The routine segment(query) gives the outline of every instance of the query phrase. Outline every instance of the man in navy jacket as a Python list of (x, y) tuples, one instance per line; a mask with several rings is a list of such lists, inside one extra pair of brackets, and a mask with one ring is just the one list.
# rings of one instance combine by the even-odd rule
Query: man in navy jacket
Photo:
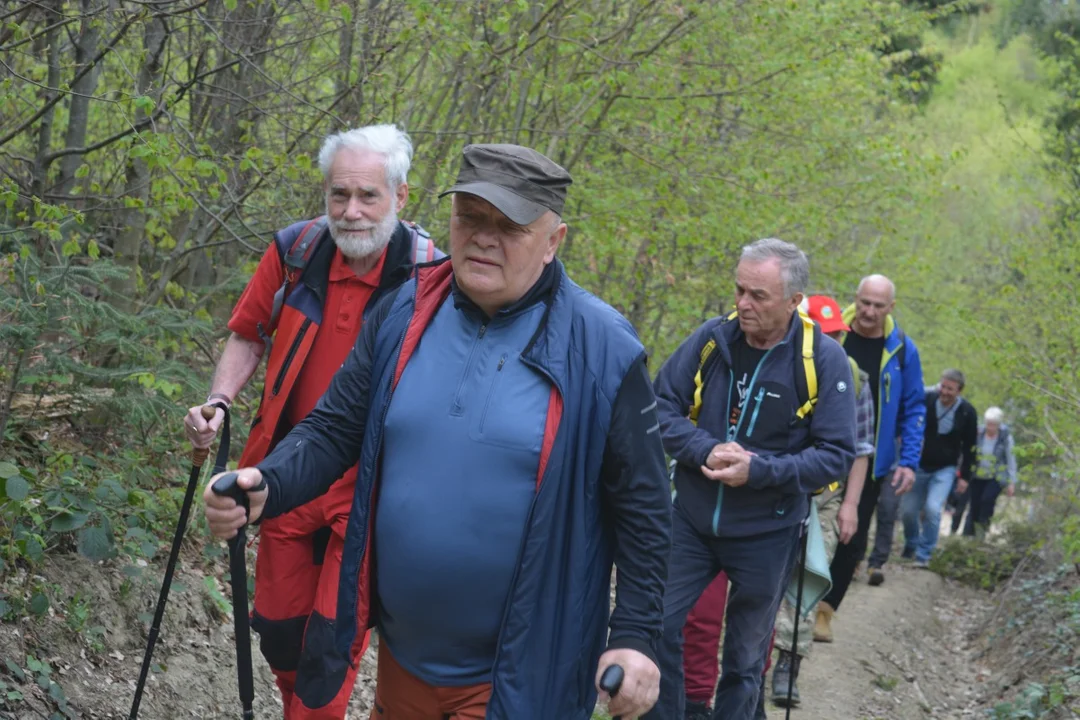
[[(800, 532), (809, 512), (809, 494), (846, 475), (854, 459), (855, 402), (851, 369), (842, 348), (813, 325), (806, 329), (797, 311), (810, 279), (806, 254), (790, 243), (766, 238), (744, 248), (736, 273), (736, 319), (710, 319), (689, 337), (661, 367), (655, 384), (664, 448), (676, 461), (671, 557), (664, 603), (664, 633), (660, 648), (661, 690), (658, 702), (646, 717), (664, 720), (683, 717), (682, 627), (698, 596), (721, 570), (731, 581), (720, 684), (712, 717), (725, 720), (752, 720), (771, 634), (783, 590), (795, 565)], [(798, 413), (808, 399), (798, 385), (803, 370), (802, 333), (813, 332), (818, 390), (816, 407), (808, 414)], [(705, 365), (700, 412), (696, 424), (689, 419), (704, 348), (714, 341), (716, 360)]]
[[(670, 498), (655, 403), (642, 346), (626, 319), (569, 280), (555, 253), (567, 230), (560, 218), (570, 178), (564, 169), (534, 150), (512, 145), (466, 146), (453, 198), (450, 240), (452, 259), (419, 267), (416, 277), (375, 306), (354, 349), (314, 411), (290, 432), (258, 467), (240, 470), (239, 486), (249, 490), (252, 518), (277, 516), (322, 494), (341, 473), (359, 460), (356, 489), (342, 553), (336, 624), (304, 644), (320, 644), (325, 668), (312, 707), (335, 695), (368, 627), (379, 629), (379, 673), (373, 718), (396, 720), (486, 719), (491, 720), (589, 720), (596, 700), (598, 679), (609, 665), (621, 665), (626, 677), (609, 706), (612, 714), (634, 719), (653, 706), (660, 682), (654, 650), (662, 629), (662, 595), (670, 544)], [(214, 534), (227, 538), (245, 523), (244, 511), (206, 489), (206, 515)], [(609, 618), (612, 561), (618, 565), (615, 607)]]

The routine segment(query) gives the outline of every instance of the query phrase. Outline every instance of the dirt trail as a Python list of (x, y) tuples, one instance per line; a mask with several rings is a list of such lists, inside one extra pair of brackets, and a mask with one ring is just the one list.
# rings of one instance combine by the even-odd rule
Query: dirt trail
[[(801, 720), (946, 720), (979, 716), (976, 698), (964, 692), (976, 678), (977, 669), (970, 661), (965, 641), (978, 618), (985, 615), (986, 597), (946, 583), (929, 571), (889, 567), (886, 585), (872, 589), (860, 580), (854, 585), (834, 625), (838, 641), (831, 645), (816, 644), (799, 681), (805, 703), (792, 716)], [(152, 609), (161, 573), (148, 571), (141, 582), (125, 584), (121, 566), (111, 563), (95, 565), (70, 555), (52, 561), (42, 569), (42, 578), (55, 587), (57, 596), (71, 598), (77, 591), (93, 611), (91, 623), (104, 626), (104, 652), (92, 652), (86, 634), (72, 631), (61, 612), (47, 619), (0, 624), (0, 678), (21, 690), (26, 700), (0, 711), (0, 718), (44, 718), (55, 709), (42, 690), (31, 682), (16, 683), (2, 661), (9, 660), (25, 668), (28, 653), (49, 662), (72, 707), (74, 718), (127, 718), (144, 642), (139, 615)], [(148, 720), (175, 718), (236, 718), (238, 709), (231, 617), (221, 612), (201, 575), (182, 571), (169, 604), (164, 633), (154, 656), (162, 670), (152, 674), (139, 716)], [(256, 717), (281, 718), (280, 702), (270, 674), (256, 648)], [(374, 683), (373, 653), (369, 649), (353, 697), (349, 718), (366, 720)], [(770, 720), (784, 717), (781, 709), (769, 708)]]
[[(791, 716), (800, 720), (948, 720), (981, 716), (977, 694), (969, 691), (987, 674), (970, 661), (969, 634), (987, 609), (987, 596), (944, 581), (934, 573), (902, 565), (886, 567), (886, 583), (877, 588), (867, 586), (864, 575), (853, 584), (833, 624), (836, 639), (833, 644), (815, 643), (809, 659), (803, 663), (799, 684), (803, 703)], [(769, 720), (785, 717), (783, 709), (769, 708)]]

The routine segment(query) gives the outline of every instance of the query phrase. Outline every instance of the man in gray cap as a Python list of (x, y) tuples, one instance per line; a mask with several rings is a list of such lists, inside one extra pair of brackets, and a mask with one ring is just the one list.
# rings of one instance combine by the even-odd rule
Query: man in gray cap
[[(326, 661), (323, 694), (332, 699), (372, 624), (379, 629), (379, 675), (372, 718), (398, 720), (488, 719), (588, 720), (597, 698), (599, 678), (610, 665), (621, 666), (625, 678), (608, 707), (613, 714), (636, 719), (654, 705), (660, 684), (654, 650), (662, 629), (662, 600), (670, 543), (670, 499), (646, 354), (627, 320), (570, 280), (555, 254), (568, 229), (560, 218), (571, 178), (564, 169), (532, 149), (511, 145), (470, 145), (464, 150), (458, 182), (444, 194), (452, 194), (451, 259), (419, 267), (416, 278), (375, 307), (356, 346), (314, 411), (257, 467), (240, 470), (239, 484), (249, 493), (250, 521), (279, 515), (320, 495), (345, 468), (360, 461), (355, 495), (343, 552), (336, 626), (326, 637), (306, 639)], [(244, 510), (207, 490), (206, 515), (215, 534), (227, 538), (246, 522)], [(612, 562), (618, 566), (615, 609), (608, 614)]]

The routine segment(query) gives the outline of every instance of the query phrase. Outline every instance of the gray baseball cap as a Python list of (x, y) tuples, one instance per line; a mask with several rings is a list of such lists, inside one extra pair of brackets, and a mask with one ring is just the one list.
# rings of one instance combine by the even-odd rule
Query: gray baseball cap
[(454, 186), (440, 194), (439, 198), (452, 193), (465, 193), (477, 196), (489, 202), (512, 221), (520, 225), (528, 225), (549, 210), (561, 215), (564, 207), (567, 189), (573, 181), (566, 170), (545, 156), (529, 148), (510, 144), (470, 144), (464, 148), (458, 176)]

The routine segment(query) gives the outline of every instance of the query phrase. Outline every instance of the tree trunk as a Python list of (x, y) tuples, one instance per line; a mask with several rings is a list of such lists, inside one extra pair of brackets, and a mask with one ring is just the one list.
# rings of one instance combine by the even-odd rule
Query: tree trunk
[[(136, 294), (140, 251), (145, 239), (146, 214), (145, 209), (150, 192), (151, 172), (143, 158), (128, 158), (124, 196), (138, 202), (128, 203), (118, 211), (118, 232), (113, 247), (114, 262), (127, 271), (124, 276), (111, 281), (112, 303), (118, 307), (130, 310), (134, 306)], [(168, 29), (163, 18), (151, 18), (146, 24), (143, 42), (145, 57), (138, 79), (137, 94), (152, 97), (156, 103), (160, 100), (161, 88), (162, 60), (168, 37)], [(140, 107), (136, 112), (135, 123), (141, 122), (150, 114)]]
[[(38, 126), (36, 154), (31, 187), (32, 194), (37, 197), (42, 197), (47, 187), (48, 173), (48, 165), (45, 160), (52, 148), (52, 138), (55, 113), (55, 105), (43, 115)], [(45, 53), (48, 70), (46, 84), (47, 89), (43, 89), (40, 94), (42, 103), (49, 99), (51, 89), (58, 88), (60, 81), (59, 54), (59, 28), (54, 27), (33, 44), (35, 56)], [(45, 24), (54, 24), (58, 15), (57, 0), (53, 0), (49, 6), (50, 12), (45, 12)]]
[[(68, 122), (65, 139), (65, 149), (85, 147), (91, 99), (96, 90), (101, 70), (101, 63), (97, 63), (92, 69), (72, 84)], [(80, 33), (76, 42), (76, 64), (74, 71), (75, 76), (97, 57), (101, 38), (100, 27), (102, 20), (94, 16), (93, 0), (80, 0), (80, 9), (82, 16)], [(75, 184), (75, 172), (82, 163), (83, 155), (75, 153), (61, 157), (60, 177), (54, 193), (60, 197), (68, 195)]]

